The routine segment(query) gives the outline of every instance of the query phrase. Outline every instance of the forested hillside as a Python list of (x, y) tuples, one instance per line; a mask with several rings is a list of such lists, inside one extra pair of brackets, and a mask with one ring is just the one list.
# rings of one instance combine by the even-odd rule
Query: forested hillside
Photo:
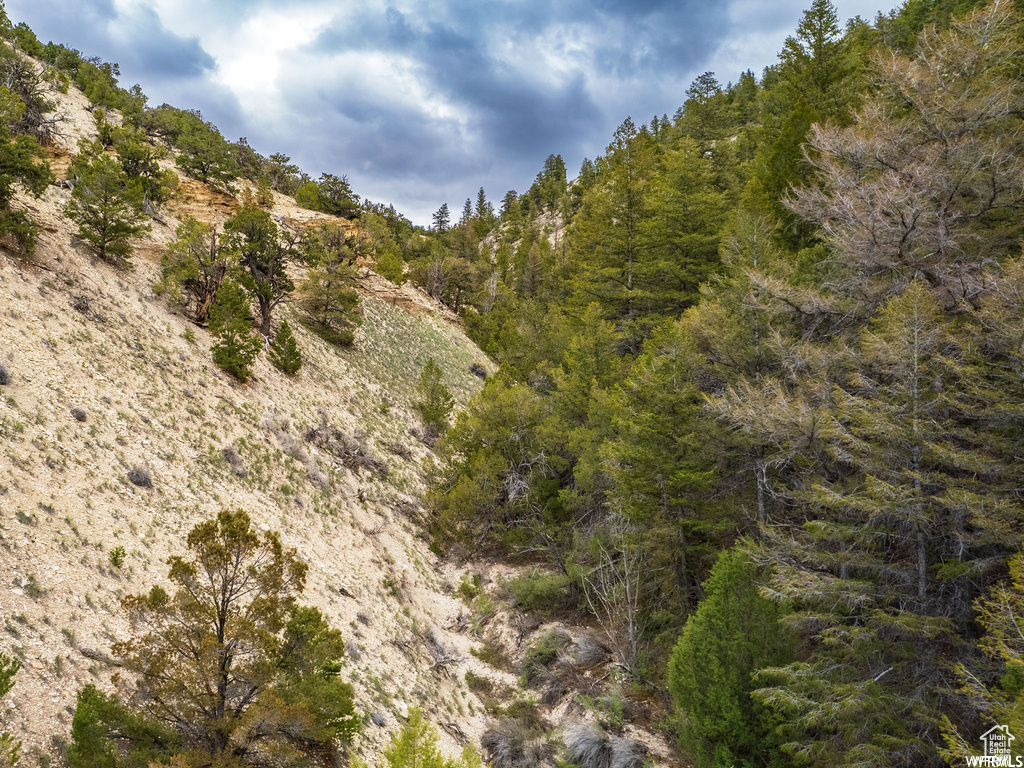
[(197, 111), (149, 104), (141, 88), (119, 86), (119, 69), (10, 23), (0, 5), (0, 233), (5, 345), (0, 351), (0, 435), (7, 443), (0, 491), (2, 567), (17, 586), (5, 604), (0, 696), (6, 696), (0, 766), (60, 759), (75, 767), (332, 765), (345, 760), (461, 768), (704, 766), (961, 766), (996, 724), (1024, 739), (1024, 475), (1024, 181), (1024, 4), (1010, 0), (908, 0), (893, 12), (842, 24), (829, 0), (813, 0), (771, 67), (724, 83), (712, 71), (695, 78), (674, 114), (621, 122), (605, 151), (570, 177), (562, 156), (550, 154), (528, 191), (466, 200), (460, 214), (441, 204), (430, 227), (416, 227), (392, 206), (361, 199), (337, 168), (314, 179), (282, 153), (260, 155), (244, 138), (231, 142)]
[(1024, 37), (1014, 4), (914, 1), (869, 23), (854, 18), (844, 30), (827, 0), (815, 0), (771, 68), (724, 85), (710, 71), (696, 78), (675, 116), (622, 122), (605, 151), (568, 184), (561, 157), (551, 156), (526, 195), (508, 194), (495, 214), (482, 193), (454, 225), (442, 208), (421, 255), (412, 254), (413, 277), (463, 316), (476, 341), (502, 365), (443, 440), (447, 459), (429, 494), (438, 545), (454, 555), (485, 546), (552, 565), (554, 580), (602, 627), (633, 690), (670, 691), (678, 707), (674, 729), (698, 765), (934, 765), (978, 750), (977, 737), (997, 722), (1019, 731), (1020, 583), (1008, 570), (1020, 560), (1023, 264), (1021, 258)]

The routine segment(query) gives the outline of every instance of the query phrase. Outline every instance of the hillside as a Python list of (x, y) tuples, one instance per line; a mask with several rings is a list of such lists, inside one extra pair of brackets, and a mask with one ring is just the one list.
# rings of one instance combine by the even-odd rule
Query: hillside
[[(360, 713), (380, 712), (385, 727), (366, 726), (358, 750), (372, 756), (379, 749), (398, 714), (425, 703), (432, 719), (457, 720), (465, 733), (477, 736), (483, 721), (468, 716), (460, 678), (430, 673), (412, 627), (433, 628), (468, 661), (467, 640), (439, 629), (459, 613), (459, 602), (448, 593), (459, 575), (429, 552), (418, 524), (418, 500), (431, 451), (409, 433), (419, 423), (410, 405), (419, 371), (431, 355), (442, 365), (448, 384), (462, 403), (481, 386), (468, 367), (488, 361), (431, 300), (414, 289), (396, 289), (363, 268), (365, 322), (352, 349), (337, 351), (293, 322), (306, 362), (298, 376), (288, 379), (261, 358), (251, 382), (239, 386), (209, 360), (210, 335), (153, 294), (161, 254), (184, 213), (221, 224), (238, 200), (186, 179), (145, 241), (138, 244), (134, 271), (121, 272), (93, 259), (69, 234), (74, 228), (61, 212), (71, 192), (52, 185), (39, 200), (26, 196), (16, 202), (45, 228), (31, 261), (5, 248), (0, 254), (0, 360), (12, 379), (0, 389), (0, 496), (2, 539), (0, 609), (5, 625), (0, 648), (24, 662), (4, 720), (23, 741), (26, 755), (56, 755), (67, 736), (77, 690), (86, 682), (107, 680), (111, 670), (86, 649), (103, 653), (128, 630), (118, 602), (123, 595), (164, 581), (167, 556), (182, 553), (184, 533), (223, 508), (245, 508), (262, 529), (275, 528), (311, 565), (305, 601), (321, 608), (350, 641), (347, 675), (355, 682)], [(79, 138), (96, 132), (86, 101), (74, 88), (59, 103), (68, 120), (50, 154), (58, 175)], [(326, 425), (343, 433), (349, 455), (335, 456), (305, 440), (307, 429)], [(315, 216), (278, 197), (273, 212), (293, 221)], [(127, 473), (138, 466), (152, 474), (151, 489), (130, 484)], [(110, 554), (120, 546), (127, 553), (122, 566), (112, 566)], [(386, 474), (362, 467), (386, 465)]]
[[(477, 559), (470, 574), (432, 553), (420, 499), (435, 456), (413, 403), (420, 374), (429, 358), (437, 361), (460, 409), (496, 368), (468, 338), (456, 313), (409, 283), (398, 287), (373, 271), (365, 257), (357, 265), (364, 321), (351, 348), (334, 348), (303, 327), (298, 307), (285, 303), (278, 312), (294, 328), (304, 360), (299, 374), (288, 378), (260, 356), (249, 381), (241, 385), (211, 362), (211, 337), (158, 291), (163, 256), (186, 215), (222, 228), (251, 184), (243, 179), (232, 192), (188, 177), (170, 155), (160, 163), (181, 177), (173, 197), (158, 208), (147, 237), (134, 243), (133, 269), (121, 271), (95, 258), (74, 236), (75, 224), (63, 213), (72, 193), (65, 183), (52, 184), (38, 198), (21, 191), (12, 204), (42, 227), (34, 254), (27, 256), (11, 242), (0, 242), (0, 362), (9, 378), (0, 388), (0, 548), (0, 582), (11, 586), (0, 594), (0, 651), (22, 662), (13, 692), (3, 700), (3, 728), (22, 740), (23, 764), (63, 764), (78, 692), (88, 682), (108, 691), (118, 668), (110, 647), (130, 634), (120, 598), (167, 582), (167, 558), (183, 553), (187, 532), (224, 509), (244, 509), (261, 531), (277, 531), (310, 567), (302, 602), (316, 607), (344, 634), (348, 653), (341, 676), (352, 683), (362, 728), (351, 751), (373, 764), (416, 706), (440, 729), (442, 749), (451, 755), (490, 736), (492, 749), (524, 750), (515, 764), (551, 764), (562, 727), (591, 721), (611, 657), (591, 629), (522, 615), (504, 584), (523, 569)], [(45, 155), (58, 179), (64, 176), (81, 139), (95, 140), (98, 126), (89, 99), (73, 87), (50, 95), (63, 119)], [(671, 749), (649, 729), (657, 713), (644, 705), (635, 724), (612, 722), (614, 745), (633, 765), (650, 750), (651, 761), (668, 760)], [(516, 674), (534, 647), (555, 637), (558, 672), (539, 681), (569, 687), (538, 707), (536, 694), (522, 691)], [(290, 196), (274, 193), (270, 211), (280, 227), (296, 230), (329, 220), (353, 232), (355, 223), (299, 207)], [(104, 118), (117, 126), (120, 115), (110, 110)]]

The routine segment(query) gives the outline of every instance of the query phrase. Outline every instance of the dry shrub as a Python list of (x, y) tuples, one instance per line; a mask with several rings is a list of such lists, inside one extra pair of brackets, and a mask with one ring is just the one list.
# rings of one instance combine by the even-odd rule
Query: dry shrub
[(604, 665), (610, 661), (611, 653), (605, 642), (594, 631), (587, 631), (577, 638), (572, 649), (572, 654), (575, 661), (580, 667), (588, 669)]
[(135, 486), (146, 488), (152, 488), (153, 484), (152, 475), (148, 468), (138, 465), (129, 470), (127, 474), (128, 480)]
[(552, 760), (554, 751), (544, 732), (536, 729), (524, 718), (503, 717), (487, 729), (481, 737), (481, 745), (491, 768), (540, 768)]
[(567, 761), (582, 768), (640, 768), (648, 752), (647, 746), (637, 740), (609, 735), (595, 723), (576, 723), (565, 728), (565, 756)]
[(330, 424), (325, 413), (320, 411), (321, 425), (308, 427), (304, 436), (306, 441), (338, 459), (344, 466), (357, 474), (364, 469), (383, 478), (388, 474), (387, 464), (375, 456), (365, 440), (365, 436), (360, 433), (349, 435)]
[(233, 474), (242, 478), (246, 477), (246, 471), (244, 467), (243, 459), (237, 449), (232, 444), (223, 448), (221, 453), (223, 457), (228, 464)]

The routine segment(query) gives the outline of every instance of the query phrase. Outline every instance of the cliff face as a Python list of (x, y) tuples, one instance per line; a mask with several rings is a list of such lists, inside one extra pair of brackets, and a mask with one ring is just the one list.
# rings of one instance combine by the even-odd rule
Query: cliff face
[[(453, 690), (465, 683), (434, 670), (422, 635), (431, 630), (461, 659), (469, 660), (468, 639), (443, 631), (460, 606), (450, 591), (459, 576), (430, 553), (416, 521), (428, 448), (410, 433), (420, 425), (411, 405), (420, 372), (429, 356), (437, 360), (460, 404), (482, 385), (468, 367), (489, 362), (431, 300), (412, 288), (397, 288), (362, 268), (364, 322), (353, 348), (338, 351), (304, 330), (285, 306), (305, 358), (301, 373), (288, 379), (261, 358), (249, 383), (240, 386), (210, 362), (210, 336), (154, 293), (161, 255), (185, 213), (219, 225), (230, 215), (238, 200), (182, 176), (183, 183), (136, 251), (134, 271), (122, 273), (96, 260), (69, 234), (75, 229), (61, 212), (71, 192), (52, 185), (39, 200), (24, 195), (15, 203), (44, 227), (33, 258), (0, 249), (0, 362), (11, 375), (0, 395), (0, 650), (23, 661), (14, 690), (3, 702), (5, 727), (23, 739), (27, 765), (39, 755), (60, 755), (60, 741), (67, 738), (77, 690), (88, 681), (107, 686), (111, 669), (102, 660), (114, 640), (128, 633), (119, 598), (165, 581), (167, 557), (182, 553), (187, 530), (224, 508), (244, 508), (263, 529), (274, 529), (310, 563), (305, 602), (319, 607), (350, 641), (345, 674), (356, 686), (359, 711), (385, 725), (366, 724), (356, 749), (372, 757), (408, 707), (423, 705), (435, 722), (456, 722), (470, 739), (484, 727)], [(96, 132), (85, 98), (72, 89), (57, 107), (68, 118), (50, 159), (60, 176), (80, 138)], [(287, 225), (318, 216), (279, 196), (272, 211)], [(328, 425), (336, 439), (329, 445), (308, 430)], [(133, 484), (128, 475), (137, 469), (151, 477), (151, 488)]]

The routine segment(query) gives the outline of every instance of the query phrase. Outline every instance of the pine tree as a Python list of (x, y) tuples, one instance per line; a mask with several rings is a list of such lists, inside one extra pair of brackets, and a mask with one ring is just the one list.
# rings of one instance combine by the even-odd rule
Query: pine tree
[(275, 367), (287, 375), (293, 376), (300, 370), (302, 363), (302, 357), (295, 338), (287, 321), (282, 321), (269, 347), (268, 358)]
[(78, 225), (77, 236), (90, 246), (99, 258), (123, 269), (131, 268), (130, 257), (133, 251), (130, 240), (148, 232), (150, 228), (139, 206), (141, 202), (136, 191), (131, 188), (128, 177), (115, 159), (102, 153), (101, 149), (83, 145), (82, 150), (69, 169), (69, 174), (74, 174), (76, 183), (70, 200), (65, 209), (66, 214)]
[(209, 330), (218, 338), (212, 348), (213, 361), (225, 371), (244, 383), (251, 376), (252, 368), (262, 346), (261, 340), (253, 335), (250, 317), (250, 301), (248, 295), (234, 279), (228, 278), (222, 284), (217, 292), (209, 314)]
[(432, 215), (433, 229), (438, 233), (443, 234), (447, 232), (450, 226), (450, 217), (449, 208), (447, 203), (443, 203), (439, 209)]

